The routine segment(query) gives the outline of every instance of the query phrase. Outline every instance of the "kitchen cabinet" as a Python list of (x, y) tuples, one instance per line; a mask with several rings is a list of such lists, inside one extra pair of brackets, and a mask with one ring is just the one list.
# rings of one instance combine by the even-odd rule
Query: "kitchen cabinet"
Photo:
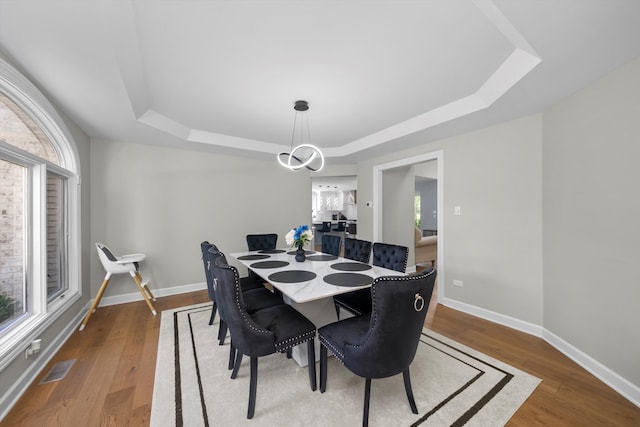
[(321, 211), (326, 210), (343, 210), (344, 206), (344, 196), (343, 192), (339, 191), (326, 191), (319, 193), (316, 203), (317, 210)]

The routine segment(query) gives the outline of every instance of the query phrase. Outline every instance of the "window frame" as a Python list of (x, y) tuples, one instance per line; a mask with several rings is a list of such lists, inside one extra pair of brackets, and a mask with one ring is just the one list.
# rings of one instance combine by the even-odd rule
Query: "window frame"
[[(56, 261), (61, 261), (60, 276), (58, 277), (59, 287), (53, 294), (49, 293), (50, 276), (49, 278), (51, 260), (47, 258), (47, 300), (49, 304), (67, 291), (69, 282), (67, 277), (69, 273), (68, 268), (68, 249), (69, 245), (68, 241), (69, 235), (68, 206), (69, 179), (71, 177), (68, 173), (62, 174), (52, 168), (47, 168), (46, 173), (46, 218), (48, 228), (51, 223), (49, 216), (51, 210), (49, 205), (50, 197), (49, 180), (52, 176), (62, 181), (59, 189), (60, 193), (55, 196), (58, 198), (57, 204), (61, 207), (60, 229), (61, 251), (62, 260), (56, 259)], [(47, 239), (47, 253), (49, 257), (49, 238), (52, 230), (47, 230), (46, 241)]]
[[(3, 158), (28, 167), (28, 189), (26, 199), (30, 203), (30, 207), (25, 225), (27, 229), (27, 256), (31, 263), (27, 273), (27, 297), (30, 311), (16, 324), (9, 326), (0, 338), (0, 371), (16, 358), (22, 356), (24, 344), (38, 338), (50, 325), (70, 308), (82, 296), (80, 184), (80, 176), (79, 158), (75, 142), (63, 120), (49, 101), (31, 82), (12, 66), (0, 54), (0, 90), (29, 115), (44, 133), (57, 152), (60, 162), (59, 166), (0, 140), (0, 152)], [(47, 170), (64, 177), (67, 197), (65, 209), (68, 228), (67, 268), (68, 290), (47, 302), (47, 279), (46, 196)]]

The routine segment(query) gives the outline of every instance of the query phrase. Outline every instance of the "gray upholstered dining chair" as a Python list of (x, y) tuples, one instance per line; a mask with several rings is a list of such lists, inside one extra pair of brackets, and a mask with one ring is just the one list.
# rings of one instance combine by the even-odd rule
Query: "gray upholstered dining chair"
[[(404, 246), (382, 243), (373, 243), (373, 253), (372, 264), (381, 267), (405, 273), (408, 255), (408, 248)], [(357, 316), (371, 312), (372, 304), (371, 289), (363, 289), (335, 296), (334, 302), (339, 319), (341, 309), (344, 309)]]
[(406, 392), (412, 412), (417, 415), (418, 411), (412, 392), (409, 368), (415, 356), (434, 286), (436, 274), (436, 270), (429, 270), (417, 275), (379, 277), (374, 280), (371, 287), (372, 303), (372, 313), (350, 318), (329, 324), (318, 329), (318, 336), (321, 343), (320, 366), (320, 392), (325, 393), (327, 381), (327, 358), (329, 350), (353, 373), (366, 379), (365, 386), (363, 416), (363, 426), (368, 426), (371, 379), (384, 378), (402, 373)]
[(289, 305), (280, 305), (267, 308), (251, 313), (244, 309), (244, 294), (241, 290), (237, 268), (228, 265), (220, 252), (210, 250), (211, 270), (218, 301), (224, 311), (229, 329), (231, 333), (231, 346), (235, 353), (235, 362), (232, 378), (235, 378), (243, 356), (250, 356), (250, 376), (249, 399), (247, 418), (253, 418), (255, 411), (258, 371), (258, 358), (278, 352), (285, 352), (300, 344), (307, 343), (309, 380), (312, 392), (316, 390), (315, 346), (316, 326), (304, 316)]

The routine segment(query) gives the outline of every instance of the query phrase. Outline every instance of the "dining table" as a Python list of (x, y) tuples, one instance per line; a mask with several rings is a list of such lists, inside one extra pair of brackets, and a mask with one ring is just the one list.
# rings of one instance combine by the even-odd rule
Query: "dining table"
[[(254, 272), (282, 294), (284, 302), (292, 306), (314, 323), (317, 328), (338, 320), (332, 296), (370, 287), (375, 278), (383, 276), (399, 276), (405, 273), (312, 250), (305, 250), (306, 259), (299, 263), (295, 258), (296, 250), (291, 248), (273, 249), (231, 253), (230, 256)], [(292, 351), (292, 357), (301, 366), (307, 366), (307, 352), (305, 346), (297, 346)], [(316, 361), (319, 357), (319, 342), (316, 341)], [(340, 316), (345, 318), (351, 315), (343, 311)]]

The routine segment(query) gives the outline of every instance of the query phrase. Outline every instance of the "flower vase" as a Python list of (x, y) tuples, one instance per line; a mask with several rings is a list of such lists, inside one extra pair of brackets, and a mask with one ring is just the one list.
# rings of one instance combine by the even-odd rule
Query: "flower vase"
[(295, 260), (298, 262), (303, 262), (306, 260), (306, 256), (304, 248), (302, 243), (301, 243), (297, 245), (297, 248), (295, 256)]

